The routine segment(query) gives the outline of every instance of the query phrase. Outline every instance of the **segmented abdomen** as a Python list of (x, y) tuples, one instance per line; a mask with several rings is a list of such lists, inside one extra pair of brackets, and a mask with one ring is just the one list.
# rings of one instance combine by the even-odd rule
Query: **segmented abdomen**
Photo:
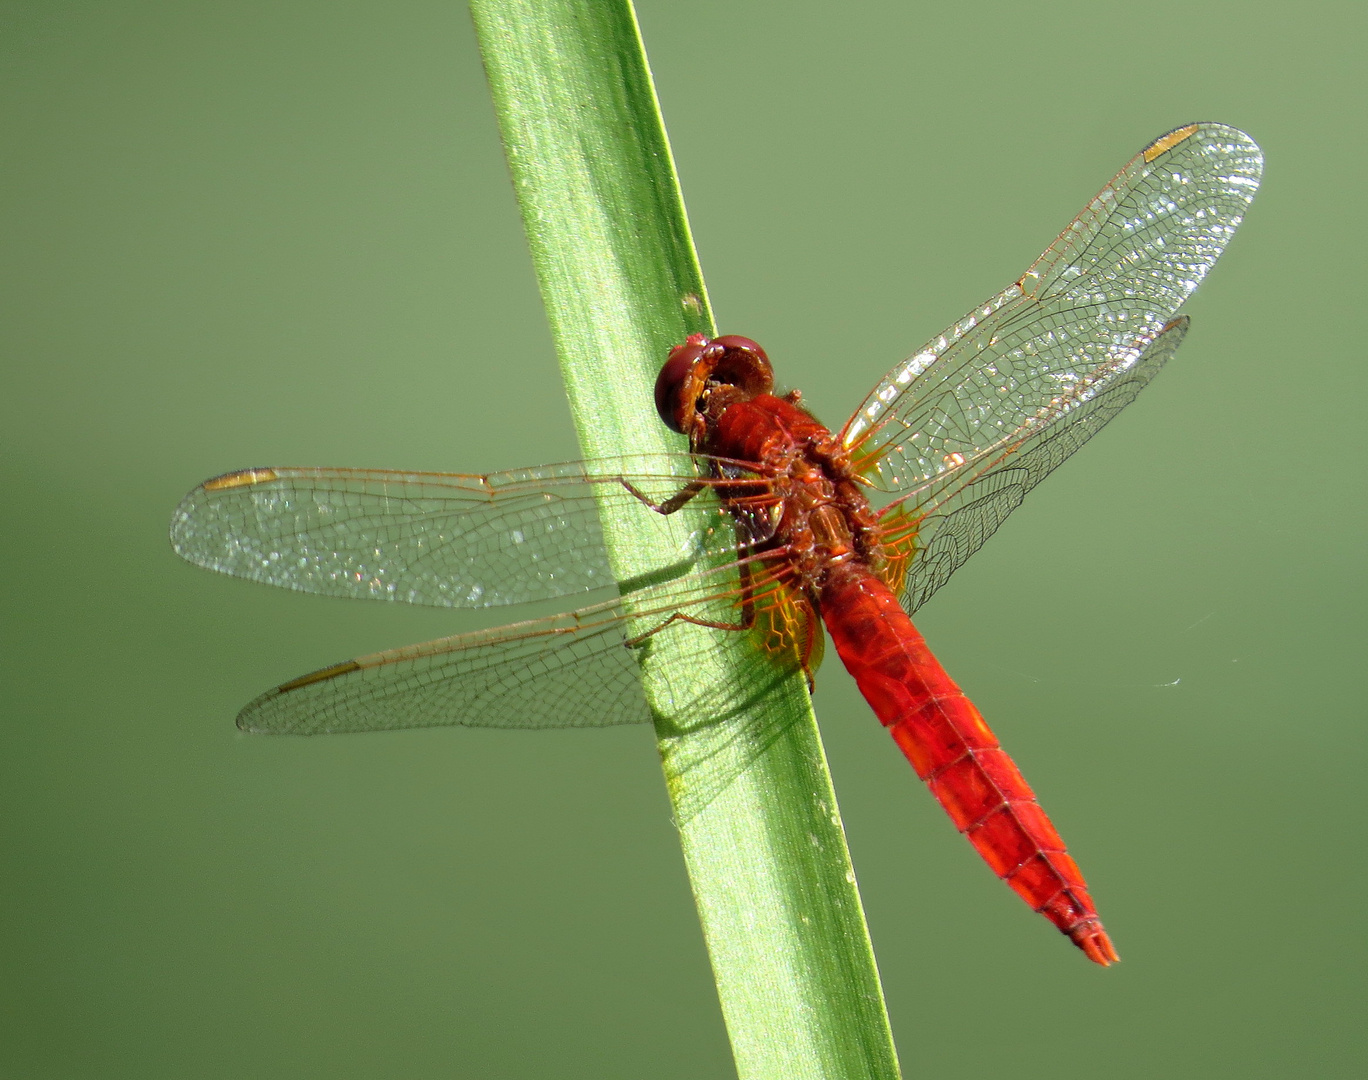
[(1050, 920), (1095, 962), (1106, 965), (1119, 959), (1098, 917), (1080, 871), (1013, 761), (1002, 749), (978, 711), (946, 673), (891, 591), (865, 565), (850, 562), (833, 568), (821, 593), (822, 615), (837, 651), (872, 708), (946, 811), (992, 869), (1034, 909)]

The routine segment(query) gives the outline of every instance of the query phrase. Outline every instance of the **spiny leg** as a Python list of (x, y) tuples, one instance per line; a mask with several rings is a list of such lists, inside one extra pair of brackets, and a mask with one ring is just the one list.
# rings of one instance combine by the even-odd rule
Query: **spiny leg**
[(741, 598), (742, 617), (739, 622), (731, 623), (702, 619), (683, 612), (675, 612), (658, 625), (634, 637), (627, 639), (625, 645), (629, 648), (637, 648), (648, 639), (676, 622), (682, 622), (709, 628), (735, 632), (750, 630), (755, 624), (753, 570), (750, 562), (742, 562), (738, 568), (741, 579)]
[(657, 504), (624, 477), (620, 477), (619, 482), (634, 496), (653, 511), (665, 516), (675, 513), (685, 505), (709, 484), (700, 480), (691, 482), (670, 498)]

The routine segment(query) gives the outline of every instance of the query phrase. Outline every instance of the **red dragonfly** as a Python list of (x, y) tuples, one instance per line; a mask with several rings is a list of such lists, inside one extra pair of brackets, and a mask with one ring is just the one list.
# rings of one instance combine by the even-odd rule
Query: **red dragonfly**
[[(1022, 776), (977, 711), (933, 656), (909, 618), (992, 533), (1030, 489), (1134, 399), (1180, 345), (1189, 321), (1176, 313), (1227, 244), (1258, 187), (1263, 158), (1253, 140), (1231, 127), (1204, 123), (1182, 127), (1149, 144), (1108, 183), (1025, 274), (892, 369), (835, 435), (805, 410), (797, 393), (775, 396), (769, 360), (748, 338), (694, 336), (672, 350), (655, 387), (664, 423), (690, 437), (690, 452), (586, 461), (481, 476), (315, 468), (258, 468), (220, 476), (192, 491), (177, 509), (170, 534), (176, 552), (199, 566), (310, 593), (456, 607), (485, 607), (611, 589), (612, 597), (574, 612), (358, 657), (287, 682), (246, 705), (237, 722), (250, 731), (307, 734), (447, 725), (535, 728), (648, 722), (653, 718), (638, 676), (639, 659), (667, 635), (681, 648), (760, 648), (780, 673), (817, 667), (824, 623), (846, 668), (921, 778), (995, 873), (1100, 965), (1118, 960), (1074, 861)], [(641, 515), (674, 543), (675, 559), (631, 580), (615, 579), (600, 530), (602, 515)], [(672, 527), (685, 504), (706, 509), (691, 530)], [(699, 644), (682, 644), (682, 624), (708, 627)], [(683, 705), (717, 710), (713, 699)]]

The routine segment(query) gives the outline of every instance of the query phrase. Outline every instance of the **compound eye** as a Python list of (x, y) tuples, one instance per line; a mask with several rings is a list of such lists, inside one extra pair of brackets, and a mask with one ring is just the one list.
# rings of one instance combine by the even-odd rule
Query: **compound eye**
[(719, 347), (726, 352), (716, 367), (712, 377), (740, 387), (751, 395), (769, 393), (773, 387), (773, 375), (772, 366), (763, 348), (753, 340), (739, 335), (724, 335), (712, 340), (713, 348)]
[(712, 340), (714, 344), (719, 345), (728, 350), (744, 351), (755, 355), (766, 366), (770, 365), (767, 355), (762, 347), (755, 341), (746, 337), (738, 335), (722, 335)]
[(684, 434), (687, 419), (694, 409), (697, 395), (701, 388), (701, 381), (694, 379), (695, 369), (710, 344), (702, 335), (691, 335), (685, 344), (673, 348), (667, 361), (659, 373), (655, 387), (655, 400), (658, 412), (663, 422), (674, 431)]

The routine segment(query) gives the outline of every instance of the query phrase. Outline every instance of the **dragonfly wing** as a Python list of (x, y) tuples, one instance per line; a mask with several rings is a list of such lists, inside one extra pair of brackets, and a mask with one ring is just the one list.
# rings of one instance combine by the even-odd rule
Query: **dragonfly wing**
[[(295, 679), (256, 698), (238, 716), (239, 727), (254, 732), (307, 735), (453, 725), (523, 729), (606, 726), (651, 720), (639, 675), (639, 662), (661, 646), (672, 647), (679, 670), (688, 671), (688, 658), (680, 649), (702, 652), (741, 644), (749, 635), (718, 628), (679, 638), (677, 614), (721, 623), (737, 620), (738, 575), (733, 561), (575, 612), (442, 639), (356, 658)], [(704, 698), (713, 691), (680, 690), (692, 696), (666, 703), (671, 710), (705, 709), (708, 716), (725, 715), (726, 703)]]
[(922, 491), (958, 472), (971, 477), (989, 459), (1033, 436), (1131, 371), (1148, 343), (1158, 335), (1223, 251), (1257, 189), (1263, 165), (1259, 148), (1248, 136), (1230, 127), (1203, 123), (1183, 127), (1155, 141), (1126, 165), (1017, 282), (972, 312), (892, 371), (874, 390), (843, 429), (843, 439), (875, 488), (917, 499)]
[(239, 714), (238, 726), (252, 732), (308, 735), (456, 725), (519, 728), (598, 726), (643, 722), (650, 719), (632, 651), (625, 646), (624, 621), (610, 616), (597, 624), (564, 615), (545, 620), (453, 637), (360, 657), (293, 680), (258, 697)]
[(316, 468), (252, 469), (212, 479), (188, 494), (174, 514), (170, 536), (176, 553), (199, 566), (260, 582), (323, 595), (391, 600), (445, 607), (484, 607), (563, 596), (615, 584), (599, 524), (602, 507), (653, 519), (683, 564), (715, 549), (736, 548), (736, 533), (720, 503), (705, 490), (698, 501), (710, 511), (685, 529), (683, 515), (656, 515), (642, 502), (662, 503), (709, 471), (693, 454), (636, 456), (479, 475)]
[(916, 525), (915, 550), (905, 584), (903, 603), (913, 613), (984, 543), (1035, 486), (1133, 400), (1175, 352), (1187, 332), (1189, 318), (1181, 316), (1171, 321), (1130, 367), (1053, 422), (984, 464), (969, 478), (958, 473), (930, 493), (913, 515), (924, 514)]

